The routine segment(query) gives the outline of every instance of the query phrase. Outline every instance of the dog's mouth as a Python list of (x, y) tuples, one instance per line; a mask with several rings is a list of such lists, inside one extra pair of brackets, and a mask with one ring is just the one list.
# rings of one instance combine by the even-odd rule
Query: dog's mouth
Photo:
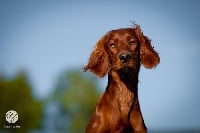
[(128, 73), (132, 72), (132, 70), (133, 68), (127, 64), (123, 64), (121, 68), (119, 70), (124, 73)]
[(128, 70), (133, 68), (134, 64), (132, 61), (128, 61), (130, 62), (123, 62), (125, 63), (119, 62), (118, 62), (111, 64), (112, 68), (112, 69), (117, 70), (121, 70), (127, 72), (125, 71), (129, 71)]
[(111, 67), (112, 70), (117, 72), (120, 76), (120, 78), (125, 79), (130, 78), (137, 73), (139, 67), (137, 66), (139, 65), (135, 65), (138, 63), (134, 63), (134, 60), (133, 62), (121, 63), (117, 64), (119, 65), (115, 64), (111, 65), (112, 69)]
[(136, 63), (138, 62), (130, 61), (129, 62), (123, 63), (121, 63), (119, 69), (117, 69), (121, 72), (119, 73), (130, 74), (131, 74), (135, 72), (136, 71), (138, 71), (139, 66), (140, 65)]

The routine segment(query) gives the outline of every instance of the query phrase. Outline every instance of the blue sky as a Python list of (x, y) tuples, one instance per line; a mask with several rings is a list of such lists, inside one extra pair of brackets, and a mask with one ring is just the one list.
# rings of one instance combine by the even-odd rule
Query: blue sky
[[(42, 98), (47, 96), (51, 93), (59, 75), (66, 69), (79, 68), (86, 64), (91, 51), (98, 39), (108, 31), (113, 29), (125, 27), (130, 27), (131, 21), (135, 21), (140, 24), (144, 34), (152, 39), (152, 44), (160, 54), (161, 62), (155, 69), (149, 70), (142, 67), (140, 72), (139, 93), (142, 109), (146, 124), (152, 129), (192, 129), (200, 127), (200, 108), (199, 104), (200, 100), (199, 96), (200, 92), (200, 59), (200, 36), (200, 13), (200, 2), (197, 0), (171, 0), (167, 1), (161, 0), (157, 0), (147, 1), (143, 0), (105, 1), (82, 1), (46, 0), (42, 1), (36, 0), (0, 0), (0, 73), (5, 75), (12, 76), (16, 74), (19, 70), (25, 70), (30, 78), (34, 91), (35, 95)], [(107, 80), (105, 78), (100, 80), (102, 88), (105, 88)]]

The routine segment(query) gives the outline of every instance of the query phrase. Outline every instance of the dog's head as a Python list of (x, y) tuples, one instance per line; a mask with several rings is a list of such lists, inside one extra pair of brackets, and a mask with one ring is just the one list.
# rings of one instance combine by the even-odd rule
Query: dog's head
[(134, 70), (135, 71), (139, 70), (140, 63), (141, 63), (147, 68), (152, 68), (158, 64), (160, 60), (159, 56), (156, 51), (155, 51), (151, 45), (151, 41), (147, 38), (149, 37), (144, 36), (139, 26), (137, 25), (132, 28), (128, 28), (113, 30), (109, 32), (100, 39), (95, 46), (94, 50), (91, 54), (88, 64), (83, 68), (86, 72), (88, 69), (98, 76), (101, 77), (105, 76), (111, 68), (112, 69), (118, 71), (118, 70), (126, 72), (130, 70)]

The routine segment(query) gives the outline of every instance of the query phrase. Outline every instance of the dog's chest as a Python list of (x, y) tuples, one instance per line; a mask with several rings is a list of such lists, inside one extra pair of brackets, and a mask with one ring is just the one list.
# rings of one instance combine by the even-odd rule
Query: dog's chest
[(130, 111), (132, 107), (134, 100), (134, 93), (129, 90), (123, 82), (122, 82), (118, 84), (118, 92), (117, 90), (118, 104), (119, 110), (121, 114), (128, 115), (128, 114)]

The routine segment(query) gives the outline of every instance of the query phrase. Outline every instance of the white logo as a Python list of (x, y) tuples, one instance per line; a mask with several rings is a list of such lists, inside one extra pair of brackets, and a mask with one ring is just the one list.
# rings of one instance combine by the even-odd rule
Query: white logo
[(6, 117), (6, 121), (9, 123), (13, 123), (17, 122), (18, 118), (18, 113), (15, 111), (13, 110), (11, 110), (7, 112), (5, 116)]

